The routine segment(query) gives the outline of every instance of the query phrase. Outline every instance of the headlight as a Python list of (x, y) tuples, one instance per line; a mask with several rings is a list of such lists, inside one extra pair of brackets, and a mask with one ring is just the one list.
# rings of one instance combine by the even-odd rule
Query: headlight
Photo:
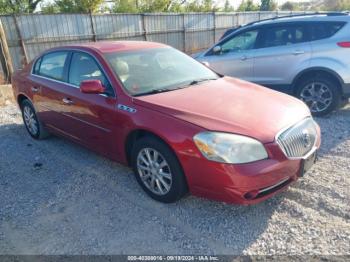
[(203, 155), (209, 160), (224, 163), (238, 164), (245, 163), (253, 162), (259, 160), (266, 159), (268, 155), (262, 143), (254, 139), (244, 136), (226, 133), (214, 132), (203, 132), (194, 136), (194, 141), (196, 145)]

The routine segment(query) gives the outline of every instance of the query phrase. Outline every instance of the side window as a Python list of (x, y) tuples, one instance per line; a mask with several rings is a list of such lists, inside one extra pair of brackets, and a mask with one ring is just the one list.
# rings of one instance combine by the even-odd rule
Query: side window
[(40, 75), (43, 76), (54, 79), (62, 81), (64, 81), (64, 67), (68, 52), (54, 52), (44, 55), (41, 59), (41, 63), (36, 63), (35, 67), (39, 67), (40, 68), (35, 68), (35, 72)]
[(294, 44), (306, 42), (308, 41), (307, 36), (307, 31), (306, 26), (302, 26), (300, 25), (294, 26), (288, 25), (286, 26), (266, 28), (265, 31), (264, 36), (262, 40), (261, 47), (264, 48), (281, 46), (285, 46)]
[(100, 80), (104, 87), (111, 88), (108, 81), (94, 59), (94, 58), (87, 54), (80, 52), (75, 52), (72, 57), (69, 73), (68, 82), (74, 85), (79, 86), (82, 81), (87, 80)]
[(311, 25), (311, 40), (314, 41), (329, 38), (336, 34), (345, 24), (344, 22), (323, 22), (321, 23), (316, 23)]
[(251, 31), (247, 31), (233, 37), (222, 44), (221, 45), (221, 53), (236, 52), (244, 51), (247, 50), (254, 49), (257, 40), (258, 34), (258, 30), (253, 30)]

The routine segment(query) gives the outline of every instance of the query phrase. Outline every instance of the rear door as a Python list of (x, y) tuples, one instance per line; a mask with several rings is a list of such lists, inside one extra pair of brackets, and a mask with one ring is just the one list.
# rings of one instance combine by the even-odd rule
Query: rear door
[(212, 49), (200, 60), (209, 64), (212, 69), (217, 72), (224, 75), (240, 78), (249, 81), (251, 81), (253, 77), (253, 61), (256, 45), (258, 41), (259, 37), (259, 29), (250, 29), (243, 32), (238, 33), (227, 39), (221, 42), (215, 46), (221, 48), (221, 52), (214, 52), (215, 47)]
[(31, 90), (33, 94), (33, 101), (39, 117), (49, 128), (60, 129), (65, 126), (63, 117), (60, 113), (63, 106), (60, 97), (60, 92), (65, 88), (66, 88), (67, 66), (69, 55), (69, 51), (55, 51), (42, 55), (34, 64), (32, 73), (30, 76), (31, 86)]
[(259, 48), (256, 50), (253, 68), (254, 74), (252, 81), (262, 85), (265, 85), (283, 91), (288, 92), (288, 87), (292, 82), (297, 73), (301, 71), (302, 68), (307, 68), (311, 57), (311, 46), (309, 40), (309, 30), (306, 23), (280, 23), (278, 24), (265, 26), (262, 32), (261, 40), (259, 43)]

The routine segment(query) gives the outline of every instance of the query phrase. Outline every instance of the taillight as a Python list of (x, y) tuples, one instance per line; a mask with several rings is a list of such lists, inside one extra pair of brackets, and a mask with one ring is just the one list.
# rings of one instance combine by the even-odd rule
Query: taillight
[(344, 48), (350, 48), (350, 42), (341, 42), (337, 43), (338, 46)]

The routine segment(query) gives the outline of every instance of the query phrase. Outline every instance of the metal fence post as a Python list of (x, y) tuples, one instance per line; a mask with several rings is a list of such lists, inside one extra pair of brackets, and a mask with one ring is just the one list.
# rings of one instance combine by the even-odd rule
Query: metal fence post
[(147, 33), (146, 29), (145, 14), (143, 14), (145, 13), (141, 14), (142, 24), (142, 31), (143, 31), (142, 33), (144, 37), (145, 41), (148, 41)]
[(216, 15), (215, 11), (212, 13), (213, 17), (213, 45), (216, 41)]
[(184, 50), (185, 54), (187, 50), (186, 45), (186, 41), (187, 43), (186, 38), (186, 32), (185, 17), (185, 13), (182, 14), (183, 20), (183, 38)]
[(97, 38), (94, 25), (93, 19), (92, 12), (89, 12), (89, 14), (91, 26), (92, 33), (93, 37), (93, 41), (96, 42), (97, 40)]

